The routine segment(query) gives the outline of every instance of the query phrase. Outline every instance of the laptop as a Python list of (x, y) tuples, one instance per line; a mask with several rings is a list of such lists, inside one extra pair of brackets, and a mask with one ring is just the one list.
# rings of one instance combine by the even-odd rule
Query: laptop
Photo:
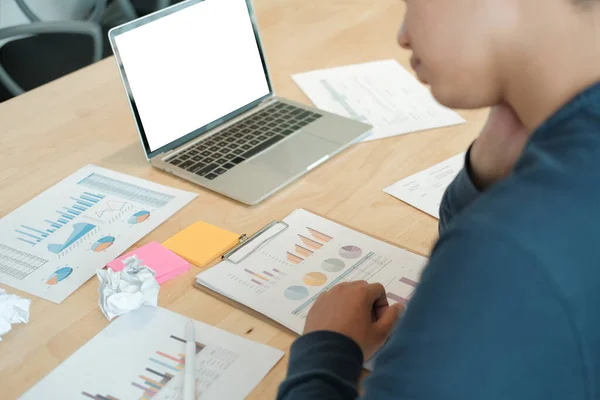
[(250, 0), (188, 0), (110, 30), (109, 37), (145, 153), (152, 166), (248, 205), (256, 204), (370, 133), (370, 125), (333, 114), (276, 96), (273, 89)]

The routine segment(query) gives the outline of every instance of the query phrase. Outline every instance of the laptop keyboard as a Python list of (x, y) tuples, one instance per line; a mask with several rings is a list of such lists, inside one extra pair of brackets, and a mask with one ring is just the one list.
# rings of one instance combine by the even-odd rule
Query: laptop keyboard
[(186, 170), (210, 180), (214, 179), (246, 160), (261, 152), (313, 122), (322, 117), (322, 115), (307, 110), (283, 103), (276, 103), (232, 125), (209, 138), (201, 141), (165, 161), (170, 164)]

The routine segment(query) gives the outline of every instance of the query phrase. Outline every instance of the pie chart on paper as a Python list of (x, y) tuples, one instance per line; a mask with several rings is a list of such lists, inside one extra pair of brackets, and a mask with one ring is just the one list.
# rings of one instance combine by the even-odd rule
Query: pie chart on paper
[(55, 285), (67, 278), (69, 276), (70, 276), (73, 271), (72, 267), (66, 266), (57, 270), (47, 279), (46, 283), (49, 285)]
[(105, 250), (111, 246), (115, 241), (115, 237), (113, 236), (106, 236), (99, 239), (92, 245), (91, 249), (95, 252), (101, 252)]
[(302, 286), (292, 286), (287, 288), (284, 292), (284, 296), (290, 300), (296, 301), (301, 300), (306, 297), (307, 297), (309, 293), (308, 289)]
[(348, 245), (343, 247), (342, 247), (339, 252), (340, 256), (347, 259), (354, 259), (358, 258), (362, 256), (362, 249), (356, 246), (352, 245)]
[(333, 272), (338, 272), (345, 268), (345, 264), (342, 260), (334, 258), (333, 258), (325, 260), (322, 264), (322, 267), (325, 271), (335, 273)]
[(311, 286), (321, 286), (327, 282), (327, 276), (324, 274), (320, 272), (311, 272), (305, 275), (304, 274), (303, 280), (306, 285)]
[(142, 210), (142, 211), (137, 212), (131, 216), (128, 220), (128, 223), (132, 225), (141, 223), (147, 220), (150, 216), (150, 212), (146, 210)]

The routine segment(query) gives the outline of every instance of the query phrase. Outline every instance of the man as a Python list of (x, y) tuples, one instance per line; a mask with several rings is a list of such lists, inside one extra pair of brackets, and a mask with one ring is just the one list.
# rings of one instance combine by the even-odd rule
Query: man
[(440, 237), (416, 292), (400, 322), (395, 323), (400, 311), (397, 306), (388, 306), (382, 286), (359, 282), (337, 286), (317, 300), (307, 318), (305, 334), (292, 345), (288, 376), (279, 389), (280, 399), (356, 399), (361, 365), (385, 343), (371, 376), (364, 382), (364, 399), (479, 399), (600, 399), (600, 226), (600, 4), (600, 0), (407, 0), (404, 24), (399, 36), (400, 46), (414, 52), (411, 64), (422, 81), (431, 85), (433, 96), (447, 107), (472, 109), (493, 106), (488, 123), (467, 154), (465, 169), (447, 190), (441, 209)]

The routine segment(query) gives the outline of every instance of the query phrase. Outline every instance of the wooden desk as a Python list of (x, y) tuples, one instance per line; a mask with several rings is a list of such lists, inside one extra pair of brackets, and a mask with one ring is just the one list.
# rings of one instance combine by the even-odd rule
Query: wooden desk
[[(416, 251), (428, 254), (437, 236), (437, 220), (385, 194), (381, 189), (400, 179), (465, 150), (478, 133), (487, 115), (485, 111), (460, 113), (469, 121), (467, 125), (408, 135), (356, 145), (258, 206), (247, 207), (152, 168), (145, 160), (114, 60), (108, 59), (0, 105), (0, 216), (5, 215), (84, 165), (91, 163), (174, 187), (199, 193), (197, 199), (141, 241), (136, 246), (155, 240), (162, 241), (194, 221), (201, 220), (241, 233), (251, 233), (273, 219), (282, 218), (295, 209), (303, 207)], [(303, 102), (310, 103), (291, 78), (291, 74), (309, 70), (383, 59), (395, 58), (407, 67), (410, 55), (397, 47), (395, 39), (404, 11), (404, 4), (397, 0), (328, 0), (255, 0), (257, 16), (275, 88), (278, 94)], [(30, 323), (15, 325), (0, 344), (0, 398), (9, 399), (18, 397), (109, 324), (98, 307), (98, 279), (92, 278), (59, 306), (4, 286), (8, 291), (32, 299)], [(262, 343), (287, 350), (294, 338), (266, 321), (251, 316), (192, 287), (193, 278), (201, 269), (193, 267), (190, 272), (163, 285), (159, 299), (160, 306)], [(274, 398), (278, 386), (286, 373), (286, 356), (251, 394), (252, 399)]]

